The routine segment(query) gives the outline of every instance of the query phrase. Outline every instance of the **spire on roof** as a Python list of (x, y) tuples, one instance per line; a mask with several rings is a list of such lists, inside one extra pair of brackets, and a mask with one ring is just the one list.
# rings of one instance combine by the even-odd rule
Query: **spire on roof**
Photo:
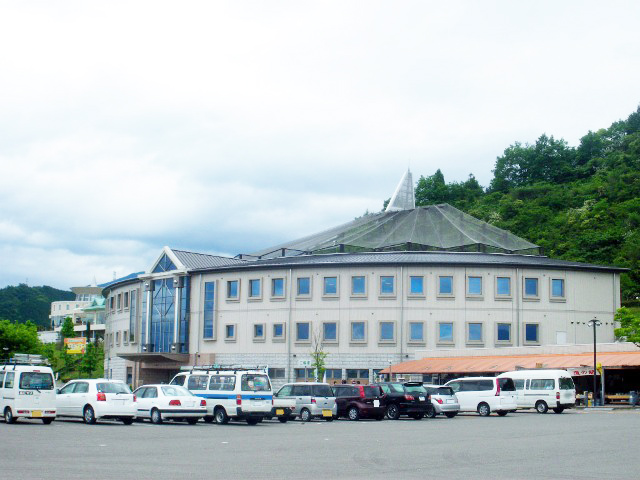
[(415, 199), (412, 175), (408, 168), (400, 181), (384, 212), (407, 210), (414, 209), (415, 207)]

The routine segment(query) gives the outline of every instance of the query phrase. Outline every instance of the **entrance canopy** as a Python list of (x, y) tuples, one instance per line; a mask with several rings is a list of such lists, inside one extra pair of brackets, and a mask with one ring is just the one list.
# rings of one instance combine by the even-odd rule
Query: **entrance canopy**
[[(443, 357), (425, 358), (394, 365), (379, 372), (387, 375), (391, 369), (391, 374), (442, 374), (499, 373), (521, 369), (533, 369), (537, 368), (554, 369), (564, 369), (584, 366), (593, 368), (593, 353), (576, 354), (519, 355), (505, 356)], [(629, 352), (609, 352), (597, 353), (597, 362), (602, 364), (603, 368), (640, 368), (640, 350)]]

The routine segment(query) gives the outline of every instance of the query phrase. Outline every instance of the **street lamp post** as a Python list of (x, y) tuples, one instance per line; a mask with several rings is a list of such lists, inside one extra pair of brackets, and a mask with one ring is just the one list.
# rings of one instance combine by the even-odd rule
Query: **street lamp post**
[(593, 406), (597, 405), (596, 404), (597, 388), (597, 373), (596, 350), (596, 328), (602, 324), (601, 320), (600, 322), (596, 317), (588, 322), (588, 326), (593, 327), (593, 354), (594, 358), (593, 363), (594, 370), (593, 371)]

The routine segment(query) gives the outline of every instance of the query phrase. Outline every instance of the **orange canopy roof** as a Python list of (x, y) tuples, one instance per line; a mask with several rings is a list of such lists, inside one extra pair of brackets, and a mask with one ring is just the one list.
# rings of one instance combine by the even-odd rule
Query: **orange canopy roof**
[[(580, 354), (556, 354), (477, 356), (453, 357), (434, 357), (404, 362), (390, 367), (393, 374), (402, 374), (469, 373), (494, 372), (499, 373), (524, 368), (530, 369), (534, 368), (561, 369), (593, 365), (593, 353), (584, 353)], [(640, 367), (640, 350), (631, 352), (607, 352), (597, 353), (597, 361), (605, 368)], [(389, 368), (380, 371), (382, 373), (389, 373)]]

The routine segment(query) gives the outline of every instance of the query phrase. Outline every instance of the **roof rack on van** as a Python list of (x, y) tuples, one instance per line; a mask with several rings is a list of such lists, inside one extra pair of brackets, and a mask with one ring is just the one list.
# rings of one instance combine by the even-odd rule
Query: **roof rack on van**
[(232, 372), (255, 370), (267, 372), (269, 366), (265, 365), (252, 366), (230, 365), (223, 365), (216, 364), (212, 365), (205, 365), (187, 366), (183, 366), (179, 369), (182, 371), (187, 371), (191, 373), (195, 371), (204, 371), (207, 373), (211, 372), (226, 371), (234, 371)]
[(5, 367), (9, 366), (13, 366), (15, 371), (15, 365), (49, 365), (49, 361), (41, 355), (37, 354), (25, 354), (15, 353), (13, 357), (5, 360)]

